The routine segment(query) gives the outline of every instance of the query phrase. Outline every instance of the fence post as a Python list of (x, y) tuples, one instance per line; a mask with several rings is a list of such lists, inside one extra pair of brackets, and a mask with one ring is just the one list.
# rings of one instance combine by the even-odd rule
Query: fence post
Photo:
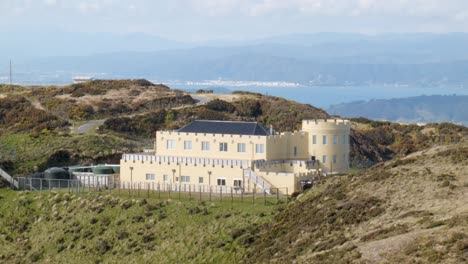
[(209, 201), (211, 202), (212, 188), (211, 184), (209, 187)]
[(160, 184), (159, 181), (157, 187), (158, 185), (158, 199), (162, 198), (161, 197), (161, 191)]
[(286, 203), (290, 202), (289, 201), (288, 193), (288, 189), (286, 186)]
[(222, 201), (222, 195), (223, 189), (222, 191), (222, 186), (220, 186), (220, 201)]
[(51, 179), (47, 180), (49, 181), (48, 186), (49, 192), (51, 187), (50, 181), (51, 183)]
[(43, 187), (43, 183), (42, 180), (44, 179), (39, 178), (40, 182), (40, 191), (42, 192)]
[(199, 196), (200, 202), (202, 199), (201, 188), (202, 188), (199, 184)]
[(266, 205), (266, 192), (267, 191), (263, 190), (264, 198), (264, 205)]
[(241, 193), (241, 203), (243, 203), (243, 195), (244, 191), (242, 188)]
[(170, 183), (169, 185), (169, 192), (168, 193), (170, 199), (171, 197), (171, 191), (172, 187)]
[(255, 194), (256, 190), (254, 187), (252, 194), (253, 194), (252, 198), (253, 196), (253, 204), (255, 204)]
[(68, 191), (70, 194), (70, 180), (66, 181), (68, 182)]
[(178, 191), (178, 198), (180, 201), (181, 197), (181, 186), (179, 182)]
[(150, 192), (150, 184), (147, 184), (147, 198), (149, 198)]
[(277, 188), (277, 193), (276, 191), (277, 197), (277, 204), (279, 204), (279, 188)]
[(191, 200), (191, 185), (189, 185), (189, 200)]
[(233, 196), (233, 187), (231, 187), (231, 204), (232, 206), (234, 201)]

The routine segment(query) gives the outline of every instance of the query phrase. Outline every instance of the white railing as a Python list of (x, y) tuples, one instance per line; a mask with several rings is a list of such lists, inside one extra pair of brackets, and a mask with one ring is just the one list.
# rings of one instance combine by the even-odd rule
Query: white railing
[(17, 181), (7, 173), (3, 170), (0, 167), (0, 176), (10, 183), (10, 187), (11, 185), (14, 189), (18, 189), (19, 186), (18, 181)]
[(253, 183), (258, 187), (268, 194), (270, 194), (271, 190), (271, 185), (260, 176), (253, 171), (249, 168), (243, 170), (244, 174), (244, 177), (246, 177)]
[(306, 166), (309, 168), (320, 165), (318, 160), (313, 161), (311, 160), (276, 160), (272, 161), (260, 160), (255, 160), (253, 163), (256, 168), (264, 168), (272, 166), (287, 164), (293, 165)]
[(98, 175), (93, 173), (77, 172), (73, 172), (74, 179), (78, 180), (81, 184), (83, 186), (108, 186), (112, 184), (114, 175), (113, 174), (109, 175)]
[(188, 157), (166, 156), (155, 155), (135, 154), (122, 154), (122, 160), (129, 161), (157, 162), (164, 163), (179, 163), (197, 165), (209, 165), (226, 166), (246, 168), (249, 167), (249, 160), (221, 159), (202, 158), (192, 157)]

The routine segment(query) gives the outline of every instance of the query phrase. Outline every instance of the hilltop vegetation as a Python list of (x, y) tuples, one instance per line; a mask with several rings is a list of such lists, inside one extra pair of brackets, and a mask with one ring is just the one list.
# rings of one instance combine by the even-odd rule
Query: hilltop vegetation
[(14, 175), (23, 175), (52, 166), (60, 165), (85, 164), (93, 164), (106, 161), (115, 163), (119, 161), (121, 153), (125, 151), (137, 151), (149, 143), (149, 139), (143, 139), (125, 135), (117, 135), (103, 133), (96, 135), (91, 132), (80, 135), (71, 133), (70, 126), (80, 126), (80, 121), (101, 118), (107, 118), (118, 115), (129, 115), (162, 109), (193, 104), (194, 100), (186, 93), (170, 89), (163, 85), (156, 85), (144, 80), (97, 80), (90, 82), (77, 84), (61, 87), (42, 87), (0, 86), (1, 91), (0, 104), (0, 165)]
[(268, 126), (272, 125), (275, 130), (279, 132), (296, 130), (300, 129), (302, 119), (314, 119), (329, 118), (328, 114), (322, 110), (309, 105), (300, 104), (295, 102), (276, 97), (248, 93), (230, 102), (218, 99), (213, 100), (204, 105), (167, 110), (163, 109), (135, 116), (130, 118), (126, 117), (119, 117), (108, 119), (101, 128), (102, 131), (111, 130), (117, 132), (149, 137), (158, 129), (177, 129), (196, 119), (217, 120), (257, 121)]
[(466, 127), (449, 123), (431, 124), (422, 126), (401, 124), (388, 122), (374, 121), (363, 118), (352, 118), (353, 126), (351, 133), (351, 166), (359, 168), (362, 167), (368, 167), (380, 162), (407, 155), (413, 152), (429, 148), (433, 146), (448, 144), (458, 143), (468, 135), (468, 128)]
[(302, 195), (285, 210), (276, 215), (272, 223), (265, 225), (256, 237), (249, 255), (246, 259), (251, 263), (336, 263), (461, 263), (468, 261), (468, 207), (466, 203), (468, 196), (468, 141), (459, 144), (437, 147), (388, 162), (354, 175), (328, 178), (310, 191)]

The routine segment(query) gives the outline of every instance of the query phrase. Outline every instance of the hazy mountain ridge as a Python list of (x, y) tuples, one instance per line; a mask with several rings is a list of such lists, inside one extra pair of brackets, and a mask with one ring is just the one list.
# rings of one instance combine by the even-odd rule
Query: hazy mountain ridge
[[(15, 74), (18, 81), (22, 79), (37, 80), (46, 74), (48, 80), (59, 80), (63, 83), (69, 82), (71, 76), (84, 73), (97, 75), (101, 74), (107, 78), (143, 78), (159, 80), (189, 80), (193, 81), (215, 79), (269, 81), (286, 81), (317, 85), (365, 85), (388, 84), (425, 85), (437, 86), (444, 85), (468, 85), (468, 77), (465, 73), (468, 68), (468, 33), (444, 34), (388, 34), (372, 36), (355, 34), (323, 33), (320, 34), (289, 35), (257, 40), (234, 42), (230, 45), (225, 43), (212, 43), (208, 46), (202, 44), (173, 42), (151, 37), (136, 35), (130, 36), (131, 41), (122, 36), (113, 38), (116, 44), (102, 42), (95, 36), (76, 40), (65, 52), (56, 52), (59, 56), (51, 57), (46, 44), (42, 44), (44, 51), (39, 53), (42, 57), (19, 56), (15, 63)], [(84, 49), (77, 52), (76, 43), (84, 42)], [(88, 45), (94, 41), (97, 45), (94, 49)], [(120, 42), (126, 44), (126, 49), (122, 49)], [(0, 52), (0, 58), (8, 56)], [(64, 51), (61, 46), (57, 51)], [(57, 47), (55, 43), (51, 47)]]
[(331, 114), (333, 114), (350, 117), (360, 116), (373, 119), (407, 123), (425, 123), (450, 122), (468, 125), (468, 113), (465, 111), (468, 104), (468, 96), (452, 95), (432, 95), (430, 96), (421, 96), (405, 98), (391, 99), (379, 99), (367, 101), (360, 101), (335, 105), (326, 110)]

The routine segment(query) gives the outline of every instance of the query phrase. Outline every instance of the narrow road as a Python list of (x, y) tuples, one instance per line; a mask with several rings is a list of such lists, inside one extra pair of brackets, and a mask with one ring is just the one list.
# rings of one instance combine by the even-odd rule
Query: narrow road
[(193, 99), (197, 101), (196, 105), (201, 105), (205, 104), (210, 101), (212, 100), (212, 98), (208, 98), (206, 95), (194, 94), (190, 94), (190, 95)]
[(73, 129), (74, 131), (74, 133), (80, 134), (84, 134), (88, 133), (91, 129), (95, 128), (103, 124), (106, 120), (107, 119), (103, 119), (101, 120), (97, 120), (93, 121), (83, 124), (78, 127)]

